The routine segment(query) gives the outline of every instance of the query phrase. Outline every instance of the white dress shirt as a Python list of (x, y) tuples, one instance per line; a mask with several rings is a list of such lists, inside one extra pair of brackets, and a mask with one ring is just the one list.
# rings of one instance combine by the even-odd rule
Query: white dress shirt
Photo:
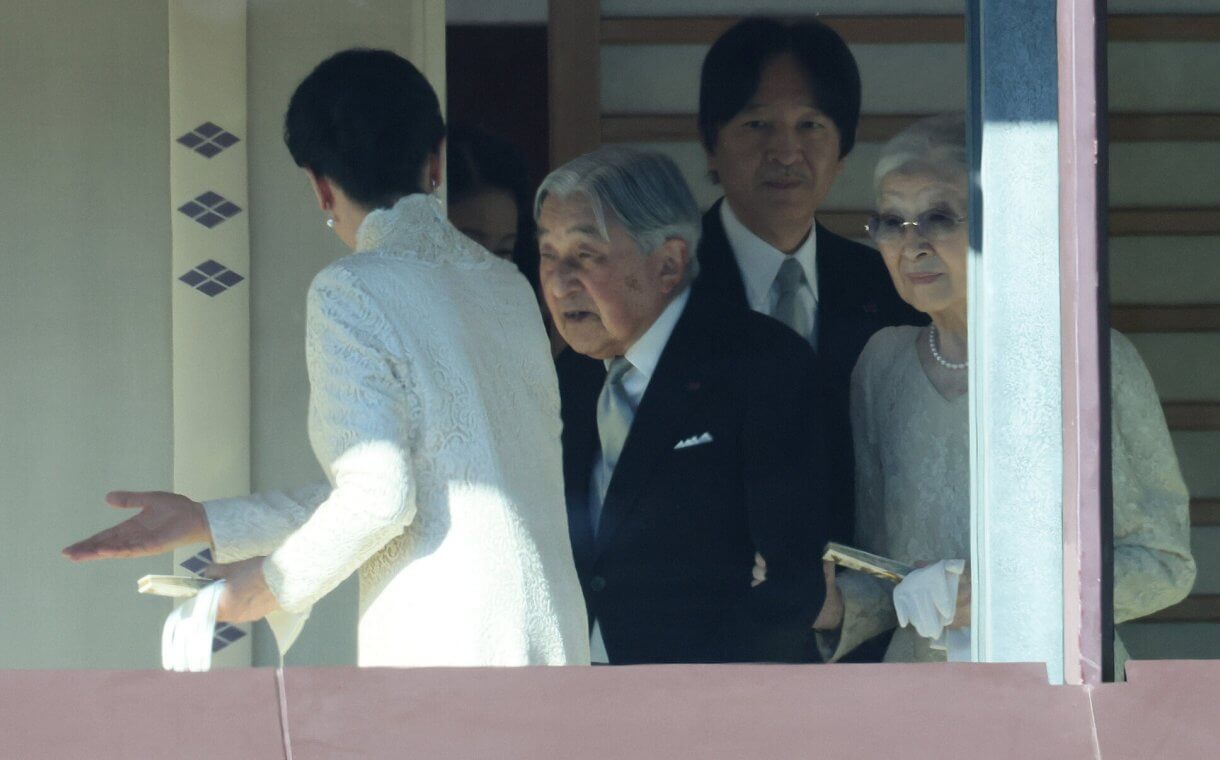
[[(684, 310), (689, 299), (690, 291), (688, 287), (670, 302), (645, 333), (630, 346), (623, 356), (632, 366), (623, 376), (622, 385), (634, 408), (638, 407), (675, 326)], [(601, 496), (608, 486), (612, 474), (599, 451), (594, 462), (589, 492), (591, 514), (601, 515)], [(609, 663), (598, 623), (595, 618), (591, 634), (591, 660), (596, 663)], [(595, 536), (599, 527), (595, 523), (593, 528)], [(607, 368), (611, 360), (606, 360)]]
[(721, 221), (743, 278), (748, 303), (752, 310), (774, 317), (779, 295), (775, 281), (781, 265), (790, 256), (797, 260), (805, 274), (805, 283), (799, 291), (798, 298), (803, 307), (808, 308), (813, 316), (810, 335), (803, 336), (812, 343), (817, 333), (817, 317), (816, 232), (811, 221), (810, 233), (798, 249), (791, 254), (785, 254), (750, 231), (734, 214), (726, 199), (720, 206)]

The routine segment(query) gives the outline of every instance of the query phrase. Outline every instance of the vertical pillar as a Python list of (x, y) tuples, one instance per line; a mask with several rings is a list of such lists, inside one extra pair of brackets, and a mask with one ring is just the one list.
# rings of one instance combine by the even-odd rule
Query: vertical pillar
[[(200, 500), (248, 493), (250, 486), (250, 348), (248, 191), (246, 143), (247, 125), (246, 0), (169, 0), (169, 138), (172, 245), (173, 490)], [(214, 639), (214, 662), (217, 666), (251, 664), (249, 627), (219, 624)], [(203, 546), (175, 552), (175, 566), (197, 572), (211, 559)]]
[(972, 461), (972, 634), (975, 660), (1004, 662), (1045, 661), (1053, 683), (1063, 678), (1063, 597), (1062, 424), (1060, 324), (1056, 0), (972, 0), (967, 4), (973, 161), (969, 298), (970, 406)]
[(410, 2), (399, 2), (396, 12), (408, 19), (410, 38), (405, 44), (398, 47), (400, 53), (406, 57), (424, 74), (435, 91), (440, 102), (442, 114), (447, 113), (446, 90), (446, 37), (445, 2), (434, 0), (414, 0)]
[(1059, 52), (1059, 112), (1060, 204), (1064, 474), (1063, 491), (1064, 539), (1064, 681), (1091, 684), (1113, 679), (1113, 661), (1111, 479), (1109, 433), (1109, 339), (1106, 315), (1107, 291), (1104, 214), (1106, 194), (1103, 120), (1106, 112), (1104, 50), (1105, 4), (1096, 0), (1060, 0), (1058, 18)]
[(601, 143), (600, 120), (600, 0), (549, 0), (548, 41), (550, 154), (551, 168), (598, 147)]

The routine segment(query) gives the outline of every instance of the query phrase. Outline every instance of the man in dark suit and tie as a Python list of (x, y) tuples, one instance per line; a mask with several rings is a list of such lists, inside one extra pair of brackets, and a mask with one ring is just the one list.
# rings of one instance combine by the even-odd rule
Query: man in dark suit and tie
[[(825, 478), (818, 409), (807, 389), (815, 380), (814, 355), (808, 344), (776, 321), (690, 289), (699, 265), (693, 254), (700, 232), (700, 212), (676, 166), (662, 155), (620, 148), (605, 148), (572, 161), (547, 177), (537, 195), (542, 291), (557, 327), (571, 348), (557, 360), (562, 401), (564, 465), (570, 535), (589, 612), (594, 661), (614, 663), (765, 661), (817, 661), (811, 627), (826, 595), (819, 554), (826, 537)], [(751, 583), (755, 552), (767, 559), (767, 581)]]
[(831, 538), (850, 543), (853, 537), (853, 463), (848, 401), (850, 374), (862, 349), (871, 335), (883, 326), (927, 322), (899, 298), (877, 251), (834, 234), (816, 222), (815, 215), (854, 144), (861, 103), (860, 76), (852, 54), (837, 33), (815, 20), (790, 25), (768, 18), (751, 18), (738, 23), (716, 41), (705, 58), (701, 76), (699, 127), (711, 175), (724, 189), (724, 197), (705, 214), (698, 256), (702, 272), (694, 287), (696, 294), (712, 295), (778, 318), (810, 343), (817, 354), (817, 379), (806, 390), (817, 399), (820, 419), (829, 442), (828, 461), (833, 491)]

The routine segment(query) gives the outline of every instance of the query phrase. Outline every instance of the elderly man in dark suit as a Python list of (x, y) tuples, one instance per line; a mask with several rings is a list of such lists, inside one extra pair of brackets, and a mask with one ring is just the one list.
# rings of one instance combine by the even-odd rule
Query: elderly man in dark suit
[[(661, 154), (605, 147), (573, 161), (546, 177), (537, 195), (542, 291), (559, 331), (572, 349), (558, 358), (563, 423), (563, 451), (570, 535), (589, 612), (595, 662), (629, 663), (817, 660), (811, 626), (823, 605), (825, 589), (818, 553), (826, 537), (825, 478), (818, 409), (807, 389), (817, 379), (810, 345), (777, 322), (688, 287), (696, 274), (700, 213), (676, 166)], [(751, 583), (756, 551), (767, 560), (767, 581)]]
[(818, 378), (805, 390), (817, 398), (820, 417), (829, 441), (828, 464), (833, 484), (831, 538), (851, 542), (853, 535), (853, 466), (847, 395), (851, 371), (867, 339), (883, 326), (927, 321), (898, 297), (877, 251), (834, 234), (816, 222), (815, 215), (854, 144), (861, 103), (860, 76), (853, 56), (837, 33), (815, 20), (790, 25), (768, 18), (750, 18), (735, 25), (716, 41), (705, 58), (701, 78), (699, 127), (711, 175), (724, 189), (724, 197), (704, 215), (699, 257), (702, 273), (694, 287), (697, 294), (709, 294), (778, 318), (811, 344), (818, 356)]

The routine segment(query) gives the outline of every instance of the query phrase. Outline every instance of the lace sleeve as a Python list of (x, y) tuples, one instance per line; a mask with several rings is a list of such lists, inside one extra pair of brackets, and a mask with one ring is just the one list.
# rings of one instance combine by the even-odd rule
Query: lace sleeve
[[(879, 457), (877, 433), (873, 425), (872, 414), (876, 402), (872, 394), (872, 381), (878, 358), (883, 354), (877, 335), (863, 351), (852, 375), (850, 405), (855, 461), (856, 517), (855, 543), (860, 548), (885, 554), (886, 547), (879, 545), (879, 534), (884, 521), (885, 485)], [(828, 634), (819, 632), (818, 642), (826, 661), (837, 661), (864, 642), (897, 625), (892, 598), (893, 585), (860, 573), (846, 571), (839, 574), (836, 583), (843, 597), (844, 615), (841, 630)]]
[(1189, 593), (1197, 572), (1190, 548), (1189, 494), (1183, 481), (1156, 390), (1149, 373), (1129, 339), (1112, 331), (1112, 433), (1114, 508), (1114, 611), (1116, 624), (1141, 617), (1176, 603)]
[(850, 410), (855, 466), (855, 501), (856, 511), (854, 539), (858, 547), (877, 552), (884, 552), (885, 548), (877, 544), (884, 520), (885, 500), (885, 483), (880, 452), (881, 440), (872, 415), (878, 402), (874, 395), (875, 375), (883, 353), (880, 341), (882, 336), (878, 333), (865, 347), (851, 376)]
[(273, 491), (241, 497), (208, 501), (203, 504), (213, 541), (212, 548), (216, 562), (228, 563), (271, 553), (294, 531), (302, 525), (317, 506), (327, 499), (330, 491), (329, 483), (318, 483), (306, 487), (284, 491)]
[(339, 262), (322, 271), (313, 282), (308, 298), (306, 353), (311, 386), (309, 429), (314, 451), (334, 486), (327, 499), (264, 563), (264, 574), (271, 590), (286, 611), (301, 611), (330, 591), (386, 543), (400, 534), (415, 516), (415, 493), (407, 431), (406, 382), (389, 357), (402, 355), (393, 329), (355, 275)]

